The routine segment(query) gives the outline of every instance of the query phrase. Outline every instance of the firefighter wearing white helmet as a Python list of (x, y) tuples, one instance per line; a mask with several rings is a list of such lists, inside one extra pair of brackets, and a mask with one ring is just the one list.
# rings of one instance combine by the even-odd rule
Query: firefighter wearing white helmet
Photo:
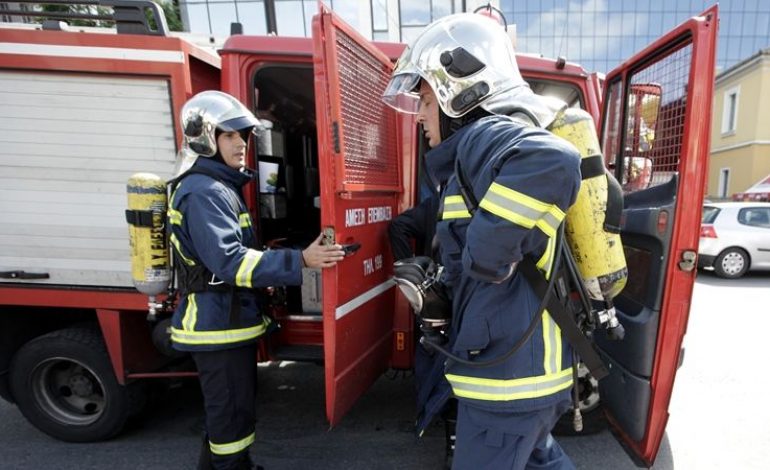
[[(423, 427), (451, 394), (458, 399), (457, 437), (452, 469), (489, 468), (521, 469), (531, 467), (554, 469), (575, 468), (550, 433), (558, 418), (570, 407), (569, 395), (572, 382), (572, 350), (519, 268), (528, 263), (549, 280), (556, 270), (564, 215), (575, 201), (581, 181), (579, 154), (573, 146), (543, 129), (565, 105), (536, 97), (520, 76), (509, 37), (496, 23), (480, 15), (457, 14), (432, 22), (401, 56), (382, 99), (399, 111), (416, 114), (431, 148), (426, 155), (426, 165), (434, 181), (444, 181), (436, 230), (444, 272), (442, 279), (451, 295), (451, 324), (446, 345), (427, 345), (452, 356), (442, 367), (430, 368), (437, 375), (419, 380), (432, 390), (423, 405)], [(442, 354), (433, 355), (444, 363)]]
[(254, 469), (247, 450), (255, 438), (256, 340), (269, 329), (269, 319), (258, 310), (257, 287), (302, 284), (302, 266), (322, 268), (332, 266), (344, 256), (339, 245), (321, 246), (320, 237), (303, 251), (291, 249), (260, 251), (249, 212), (240, 189), (254, 177), (245, 166), (248, 141), (258, 121), (252, 113), (232, 96), (216, 91), (206, 91), (196, 95), (183, 106), (180, 119), (184, 135), (184, 157), (180, 162), (169, 203), (168, 217), (179, 290), (182, 297), (172, 317), (171, 339), (175, 349), (190, 352), (196, 364), (204, 397), (206, 416), (206, 432), (199, 460), (199, 469)]

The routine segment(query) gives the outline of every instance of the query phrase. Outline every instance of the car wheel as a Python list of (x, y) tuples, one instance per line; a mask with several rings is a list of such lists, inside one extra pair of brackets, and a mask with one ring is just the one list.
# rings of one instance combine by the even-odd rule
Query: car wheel
[(13, 359), (10, 372), (11, 391), (22, 414), (37, 428), (55, 438), (70, 442), (88, 442), (108, 439), (121, 431), (127, 419), (136, 408), (138, 388), (121, 386), (116, 380), (103, 339), (97, 329), (76, 327), (59, 330), (33, 339), (19, 349)]
[(750, 261), (747, 253), (742, 249), (734, 247), (724, 250), (716, 259), (714, 265), (715, 273), (719, 276), (725, 278), (738, 278), (744, 275), (749, 270)]
[(573, 436), (599, 433), (607, 428), (607, 422), (600, 401), (598, 382), (590, 373), (587, 367), (581, 363), (578, 368), (578, 389), (579, 407), (581, 411), (583, 428), (580, 432), (575, 430), (573, 424), (573, 419), (574, 413), (572, 409), (562, 415), (552, 431), (554, 435), (567, 436)]

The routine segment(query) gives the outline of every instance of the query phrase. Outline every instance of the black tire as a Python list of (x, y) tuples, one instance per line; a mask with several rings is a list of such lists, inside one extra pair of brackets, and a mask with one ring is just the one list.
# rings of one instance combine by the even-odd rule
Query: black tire
[(597, 380), (591, 376), (587, 368), (581, 363), (578, 369), (578, 387), (579, 405), (582, 417), (582, 430), (577, 432), (574, 428), (573, 421), (574, 413), (572, 409), (562, 415), (552, 431), (554, 435), (565, 436), (575, 436), (593, 434), (598, 433), (606, 429), (608, 425), (601, 404)]
[(121, 431), (127, 419), (138, 407), (139, 399), (131, 388), (118, 384), (103, 340), (99, 330), (85, 327), (76, 327), (55, 331), (31, 340), (17, 351), (11, 363), (10, 375), (11, 391), (21, 412), (38, 429), (55, 438), (70, 442), (89, 442), (109, 439)]
[(750, 266), (750, 259), (747, 252), (741, 248), (731, 247), (724, 250), (716, 259), (714, 263), (714, 268), (715, 272), (719, 277), (733, 279), (743, 276), (748, 270)]

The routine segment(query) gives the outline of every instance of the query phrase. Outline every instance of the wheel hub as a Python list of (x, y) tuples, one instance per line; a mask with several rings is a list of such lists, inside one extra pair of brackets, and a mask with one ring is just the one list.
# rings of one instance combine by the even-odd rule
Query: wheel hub
[(66, 425), (81, 426), (88, 425), (98, 420), (104, 411), (107, 400), (103, 386), (94, 372), (86, 365), (74, 359), (58, 357), (40, 363), (32, 373), (33, 383), (33, 393), (36, 401), (42, 410), (52, 419)]
[(94, 385), (90, 379), (81, 374), (77, 374), (70, 377), (69, 382), (69, 387), (74, 394), (79, 397), (87, 397), (91, 396), (94, 392)]
[(744, 265), (744, 259), (740, 254), (736, 253), (731, 253), (724, 257), (722, 263), (722, 267), (724, 271), (730, 274), (735, 274), (739, 272), (743, 269)]

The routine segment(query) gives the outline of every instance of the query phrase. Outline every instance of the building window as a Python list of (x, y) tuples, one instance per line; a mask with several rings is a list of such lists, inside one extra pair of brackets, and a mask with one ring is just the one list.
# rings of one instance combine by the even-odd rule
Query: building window
[(731, 134), (735, 133), (737, 126), (737, 116), (740, 91), (740, 87), (739, 86), (727, 90), (724, 95), (722, 122), (722, 134)]
[(721, 168), (720, 171), (718, 187), (718, 196), (721, 198), (728, 198), (729, 181), (730, 173), (730, 168)]

